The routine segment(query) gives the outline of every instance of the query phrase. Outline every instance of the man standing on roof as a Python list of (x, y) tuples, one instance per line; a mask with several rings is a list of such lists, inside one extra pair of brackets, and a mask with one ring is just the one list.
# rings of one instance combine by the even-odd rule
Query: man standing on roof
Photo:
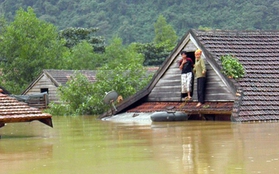
[(201, 58), (202, 51), (199, 49), (195, 51), (195, 61), (194, 70), (195, 76), (197, 80), (197, 89), (198, 105), (197, 103), (196, 107), (200, 107), (205, 101), (205, 94), (206, 76), (206, 68), (205, 64), (204, 59)]
[(191, 58), (187, 57), (187, 53), (186, 51), (182, 51), (181, 54), (182, 58), (179, 62), (179, 68), (181, 71), (181, 97), (182, 99), (185, 98), (185, 100), (189, 100), (191, 99), (192, 81), (192, 80), (193, 62)]

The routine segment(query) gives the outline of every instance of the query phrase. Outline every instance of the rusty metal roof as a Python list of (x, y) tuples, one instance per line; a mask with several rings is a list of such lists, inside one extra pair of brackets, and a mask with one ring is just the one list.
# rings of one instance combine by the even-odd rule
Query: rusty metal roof
[(200, 107), (196, 107), (197, 102), (193, 102), (191, 101), (189, 102), (145, 102), (142, 104), (133, 108), (128, 110), (127, 112), (148, 112), (169, 111), (173, 110), (177, 111), (183, 111), (190, 114), (232, 114), (233, 102), (207, 102)]
[(14, 98), (4, 94), (0, 93), (0, 127), (4, 126), (5, 123), (20, 122), (28, 122), (32, 121), (37, 120), (52, 127), (53, 126), (52, 124), (51, 115), (47, 113), (43, 113), (37, 108), (30, 107), (26, 104), (28, 103), (20, 102)]

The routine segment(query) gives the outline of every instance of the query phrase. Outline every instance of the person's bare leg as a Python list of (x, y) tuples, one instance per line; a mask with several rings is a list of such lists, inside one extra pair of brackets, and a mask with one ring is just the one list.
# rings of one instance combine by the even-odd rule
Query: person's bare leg
[(190, 101), (191, 97), (190, 92), (186, 93), (188, 94), (188, 98)]
[(191, 97), (190, 92), (187, 92), (187, 97), (185, 97), (185, 100), (191, 100)]

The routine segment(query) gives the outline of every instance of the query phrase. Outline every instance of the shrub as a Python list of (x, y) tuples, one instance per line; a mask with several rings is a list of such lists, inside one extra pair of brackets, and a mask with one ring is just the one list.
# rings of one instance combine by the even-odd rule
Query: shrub
[(226, 56), (221, 56), (222, 70), (223, 73), (229, 77), (236, 79), (244, 77), (245, 71), (245, 70), (243, 66), (239, 61), (238, 59), (233, 56), (229, 55), (224, 55)]

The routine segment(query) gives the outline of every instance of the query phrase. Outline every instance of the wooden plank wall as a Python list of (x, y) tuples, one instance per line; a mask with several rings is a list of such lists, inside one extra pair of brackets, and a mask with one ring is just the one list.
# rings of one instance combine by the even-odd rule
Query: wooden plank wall
[[(147, 101), (181, 101), (181, 82), (180, 78), (181, 73), (178, 67), (178, 61), (182, 58), (178, 54), (174, 59), (170, 66), (157, 83), (152, 90), (148, 97)], [(212, 67), (206, 61), (207, 71), (207, 78), (206, 97), (206, 101), (234, 101), (234, 95), (231, 93)], [(190, 40), (183, 50), (190, 52), (194, 52), (197, 48)], [(197, 101), (196, 80), (194, 80), (193, 101)]]
[(50, 102), (58, 102), (57, 89), (57, 88), (51, 80), (44, 74), (41, 79), (39, 79), (35, 85), (31, 88), (30, 89), (26, 94), (26, 95), (35, 94), (41, 93), (41, 88), (48, 88), (49, 103)]

